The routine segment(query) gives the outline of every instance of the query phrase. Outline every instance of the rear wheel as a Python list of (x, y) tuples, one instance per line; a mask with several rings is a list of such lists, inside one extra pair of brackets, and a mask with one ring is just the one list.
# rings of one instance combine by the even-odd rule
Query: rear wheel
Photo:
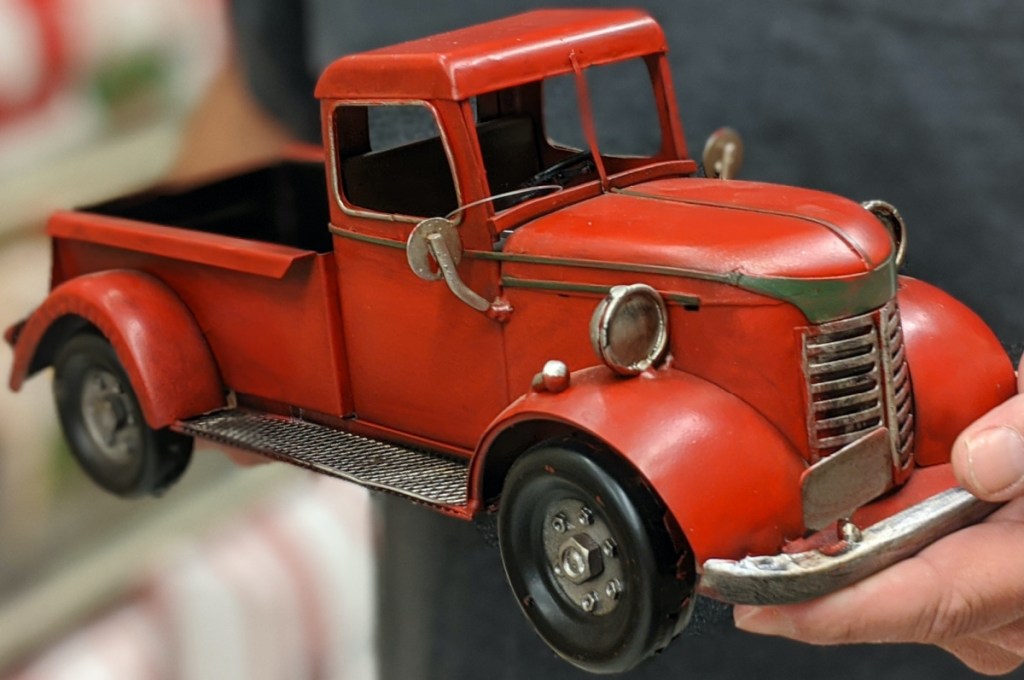
[(66, 343), (55, 359), (54, 395), (58, 413), (69, 448), (87, 474), (101, 487), (119, 496), (130, 497), (158, 494), (179, 479), (191, 459), (192, 439), (165, 429), (153, 430), (145, 421), (138, 400), (125, 371), (111, 345), (99, 335), (84, 333), (75, 336)]
[(523, 610), (543, 639), (562, 657), (588, 671), (605, 673), (626, 671), (665, 646), (685, 625), (693, 606), (695, 574), (690, 553), (680, 534), (668, 530), (664, 509), (632, 468), (610, 455), (577, 446), (545, 445), (525, 454), (511, 469), (505, 483), (498, 519), (499, 542), (508, 580)]

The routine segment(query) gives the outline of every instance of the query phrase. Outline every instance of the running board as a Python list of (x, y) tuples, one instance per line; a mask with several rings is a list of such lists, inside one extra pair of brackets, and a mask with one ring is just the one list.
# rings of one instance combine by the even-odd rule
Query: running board
[(302, 420), (239, 410), (226, 410), (179, 422), (175, 428), (187, 435), (251, 451), (324, 474), (348, 480), (369, 488), (393, 493), (450, 513), (467, 516), (468, 460), (373, 439)]

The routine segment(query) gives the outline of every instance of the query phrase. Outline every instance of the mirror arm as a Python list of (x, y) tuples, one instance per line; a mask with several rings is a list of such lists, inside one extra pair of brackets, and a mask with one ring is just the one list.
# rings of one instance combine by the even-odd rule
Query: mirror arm
[(445, 281), (452, 292), (457, 298), (475, 310), (482, 312), (488, 312), (491, 307), (491, 303), (470, 289), (460, 278), (456, 269), (456, 265), (444, 243), (444, 236), (440, 233), (431, 233), (426, 238), (428, 247), (436, 262)]
[(410, 233), (406, 245), (406, 257), (411, 270), (417, 277), (427, 281), (436, 281), (443, 278), (451, 292), (463, 303), (500, 323), (507, 323), (513, 311), (512, 304), (500, 296), (489, 302), (466, 285), (459, 276), (457, 268), (462, 256), (462, 244), (455, 226), (450, 220), (438, 217), (423, 219)]
[(723, 180), (735, 179), (743, 163), (744, 151), (742, 140), (739, 134), (731, 128), (724, 127), (716, 130), (710, 135), (705, 145), (702, 157), (706, 175), (710, 178), (718, 177)]
[(720, 167), (716, 168), (719, 172), (721, 179), (727, 180), (735, 178), (734, 170), (736, 162), (736, 143), (730, 142), (723, 147), (722, 159), (720, 162)]

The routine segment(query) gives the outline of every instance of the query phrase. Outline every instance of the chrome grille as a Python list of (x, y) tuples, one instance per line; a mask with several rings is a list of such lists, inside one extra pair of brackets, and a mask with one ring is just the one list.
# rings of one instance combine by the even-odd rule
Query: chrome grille
[(865, 435), (883, 423), (883, 407), (881, 387), (882, 370), (875, 324), (872, 315), (825, 324), (809, 329), (804, 338), (804, 360), (810, 395), (810, 430), (812, 451), (819, 457), (824, 457)]
[(815, 460), (828, 456), (883, 425), (889, 428), (894, 460), (901, 468), (909, 462), (913, 448), (913, 399), (898, 309), (893, 301), (883, 308), (870, 314), (808, 328), (804, 333), (803, 357), (808, 389), (810, 447)]
[(908, 464), (913, 454), (914, 434), (914, 409), (911, 379), (905, 349), (903, 332), (898, 309), (894, 302), (881, 309), (880, 317), (887, 349), (884, 366), (886, 373), (886, 400), (888, 407), (888, 420), (891, 431), (895, 433), (893, 443), (896, 457), (901, 467)]

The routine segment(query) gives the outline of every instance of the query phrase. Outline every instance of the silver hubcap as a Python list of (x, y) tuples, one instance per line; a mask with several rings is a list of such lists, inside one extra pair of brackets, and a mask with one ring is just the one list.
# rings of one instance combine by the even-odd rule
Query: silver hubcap
[(141, 443), (142, 427), (134, 413), (132, 399), (116, 376), (107, 370), (95, 368), (88, 372), (83, 383), (81, 404), (84, 424), (98, 451), (110, 463), (124, 465), (132, 461)]
[(550, 505), (546, 511), (543, 529), (543, 542), (546, 561), (555, 582), (570, 602), (582, 611), (592, 615), (600, 616), (613, 612), (624, 592), (624, 573), (617, 543), (604, 519), (583, 502), (575, 499), (564, 499)]

